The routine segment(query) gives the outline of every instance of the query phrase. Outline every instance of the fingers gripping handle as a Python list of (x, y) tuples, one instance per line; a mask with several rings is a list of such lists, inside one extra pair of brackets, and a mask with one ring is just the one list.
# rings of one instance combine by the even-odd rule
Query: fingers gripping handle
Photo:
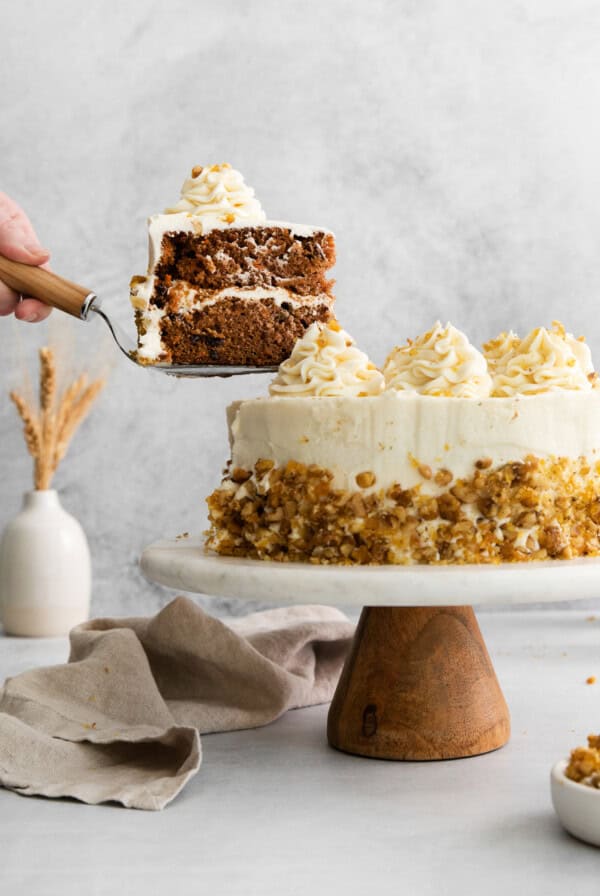
[(21, 263), (10, 260), (0, 255), (0, 279), (13, 290), (24, 295), (33, 297), (75, 317), (86, 320), (92, 304), (98, 304), (96, 295), (85, 287), (76, 284), (42, 268)]

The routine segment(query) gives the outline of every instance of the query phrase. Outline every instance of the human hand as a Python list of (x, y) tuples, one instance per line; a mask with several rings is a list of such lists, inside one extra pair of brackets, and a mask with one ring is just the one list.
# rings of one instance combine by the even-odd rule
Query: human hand
[[(23, 210), (7, 195), (0, 191), (0, 254), (12, 260), (35, 266), (47, 267), (49, 252), (41, 247), (32, 225)], [(0, 281), (0, 316), (6, 316), (12, 313), (21, 321), (36, 322), (44, 319), (51, 313), (51, 307), (31, 297), (24, 297), (21, 301), (18, 294)]]

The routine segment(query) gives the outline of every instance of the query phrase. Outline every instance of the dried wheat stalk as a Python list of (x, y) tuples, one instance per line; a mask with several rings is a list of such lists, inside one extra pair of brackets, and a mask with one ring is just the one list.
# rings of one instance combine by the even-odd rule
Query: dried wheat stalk
[(42, 412), (52, 408), (56, 394), (56, 370), (53, 352), (48, 347), (44, 347), (39, 350), (40, 366), (40, 405)]
[(39, 351), (40, 367), (39, 408), (33, 408), (22, 395), (14, 391), (9, 394), (24, 424), (24, 436), (28, 450), (34, 461), (34, 485), (37, 490), (48, 490), (59, 463), (64, 457), (75, 432), (90, 410), (95, 400), (106, 383), (102, 378), (89, 384), (87, 374), (82, 374), (68, 386), (58, 399), (56, 384), (56, 362), (51, 348), (45, 347)]

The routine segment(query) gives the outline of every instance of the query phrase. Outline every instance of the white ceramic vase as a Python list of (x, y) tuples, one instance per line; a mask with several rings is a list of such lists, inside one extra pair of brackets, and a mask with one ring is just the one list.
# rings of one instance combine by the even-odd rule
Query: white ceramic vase
[(74, 626), (86, 620), (89, 614), (91, 583), (91, 566), (89, 549), (86, 537), (80, 524), (62, 508), (56, 490), (35, 490), (25, 494), (22, 509), (6, 527), (0, 543), (0, 616), (5, 634), (38, 637), (65, 635)]

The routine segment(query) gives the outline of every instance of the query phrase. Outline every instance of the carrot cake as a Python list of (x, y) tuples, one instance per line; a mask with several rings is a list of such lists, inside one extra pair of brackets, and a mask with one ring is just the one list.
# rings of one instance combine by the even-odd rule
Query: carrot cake
[(335, 260), (334, 235), (325, 228), (267, 220), (262, 207), (240, 173), (225, 164), (208, 167), (196, 166), (183, 184), (180, 202), (149, 219), (149, 262), (147, 276), (133, 276), (130, 290), (138, 332), (138, 359), (143, 363), (244, 365), (261, 366), (277, 365), (290, 355), (296, 341), (314, 321), (326, 321), (332, 316), (333, 282), (327, 275)]
[(335, 321), (312, 324), (271, 383), (269, 397), (236, 402), (227, 409), (232, 457), (223, 482), (208, 499), (210, 526), (206, 546), (220, 554), (272, 560), (338, 564), (485, 563), (563, 559), (600, 553), (600, 394), (588, 347), (556, 324), (551, 329), (537, 328), (523, 339), (505, 332), (478, 351), (458, 329), (437, 323), (430, 332), (393, 350), (380, 372)]

